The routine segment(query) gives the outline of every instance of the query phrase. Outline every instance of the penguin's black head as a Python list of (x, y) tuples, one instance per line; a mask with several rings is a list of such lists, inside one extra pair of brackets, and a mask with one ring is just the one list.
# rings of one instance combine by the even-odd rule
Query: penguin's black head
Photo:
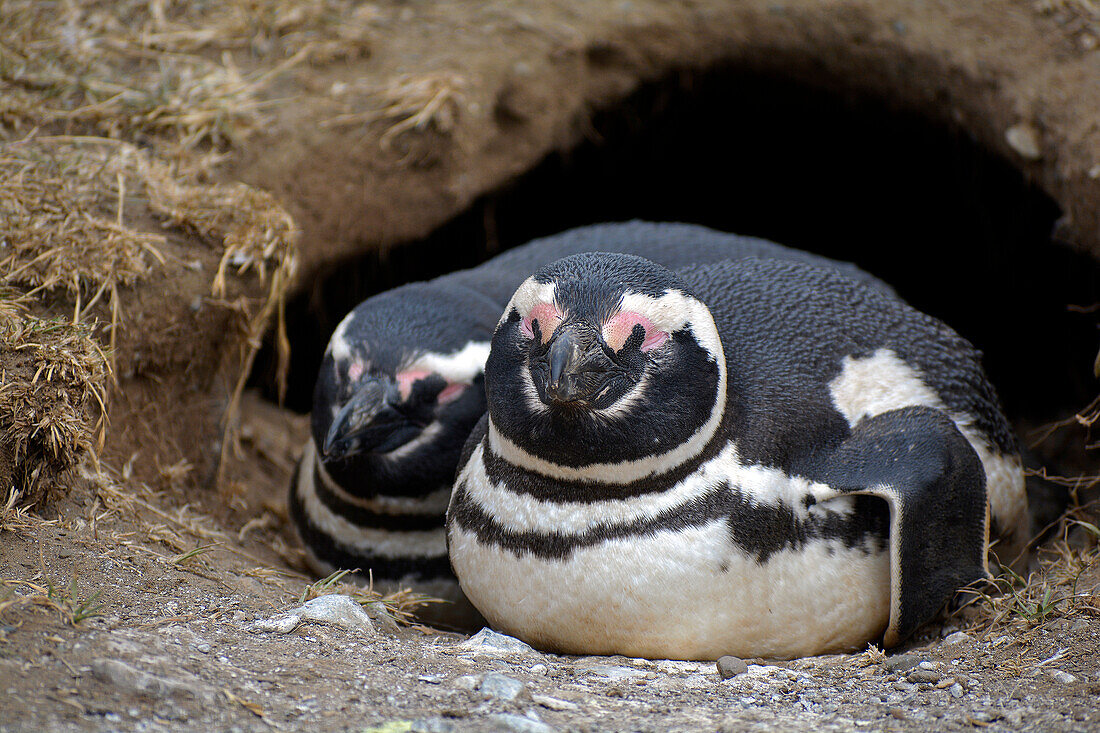
[(463, 442), (485, 408), (482, 371), (489, 344), (487, 329), (475, 325), (486, 321), (486, 313), (472, 312), (473, 306), (457, 307), (428, 284), (414, 284), (370, 298), (349, 314), (332, 335), (315, 389), (311, 424), (313, 438), (325, 467), (343, 487), (355, 487), (360, 495), (372, 492), (400, 494), (450, 482)]
[(544, 463), (569, 468), (642, 462), (654, 470), (671, 467), (701, 450), (716, 428), (724, 408), (725, 362), (718, 333), (708, 310), (672, 271), (637, 256), (602, 253), (586, 253), (564, 258), (541, 269), (517, 290), (497, 327), (485, 369), (491, 438), (502, 452), (533, 469)]

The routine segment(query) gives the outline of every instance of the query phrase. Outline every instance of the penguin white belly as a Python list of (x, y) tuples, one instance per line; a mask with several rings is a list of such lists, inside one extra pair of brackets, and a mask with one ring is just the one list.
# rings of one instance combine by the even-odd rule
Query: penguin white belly
[(888, 552), (849, 548), (837, 540), (812, 540), (794, 550), (778, 550), (762, 563), (733, 544), (726, 521), (718, 520), (695, 527), (611, 540), (589, 547), (577, 548), (564, 560), (544, 559), (480, 542), (476, 535), (452, 524), (449, 537), (452, 562), (466, 595), (496, 628), (540, 647), (568, 653), (613, 654), (654, 658), (711, 659), (727, 654), (745, 657), (787, 658), (858, 648), (882, 633), (890, 613), (890, 564)]

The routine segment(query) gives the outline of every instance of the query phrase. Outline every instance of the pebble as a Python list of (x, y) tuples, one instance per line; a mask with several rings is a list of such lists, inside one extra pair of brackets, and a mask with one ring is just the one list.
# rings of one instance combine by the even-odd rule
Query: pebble
[(362, 608), (359, 603), (349, 596), (335, 594), (318, 597), (287, 613), (266, 619), (257, 620), (248, 627), (251, 631), (258, 632), (289, 633), (302, 623), (307, 622), (321, 623), (371, 635), (377, 634), (369, 615)]
[(963, 689), (961, 685), (956, 682), (948, 690), (952, 697), (958, 699), (962, 698), (963, 694)]
[(907, 676), (907, 680), (912, 683), (921, 683), (936, 684), (942, 676), (934, 670), (921, 669), (919, 668), (910, 672)]
[(529, 674), (537, 676), (545, 675), (548, 669), (546, 665), (540, 663), (531, 666), (528, 670)]
[(457, 688), (472, 691), (477, 690), (481, 683), (481, 678), (478, 676), (468, 675), (464, 675), (453, 679), (452, 684)]
[(511, 733), (554, 733), (555, 729), (545, 723), (522, 716), (514, 714), (501, 713), (488, 716), (490, 726), (487, 730)]
[(479, 690), (484, 697), (505, 701), (514, 701), (531, 697), (525, 684), (519, 680), (497, 673), (487, 673), (482, 681)]
[(453, 721), (446, 718), (439, 717), (412, 721), (408, 729), (410, 733), (449, 733), (455, 729), (456, 725)]
[(913, 655), (900, 655), (889, 657), (884, 663), (886, 670), (890, 672), (900, 673), (908, 671), (921, 663), (920, 657)]
[(957, 631), (946, 637), (943, 641), (943, 646), (949, 646), (961, 643), (967, 641), (971, 638), (967, 632), (961, 631)]
[(1047, 669), (1047, 675), (1054, 681), (1064, 684), (1074, 684), (1078, 679), (1073, 675), (1057, 669)]
[(135, 668), (119, 660), (100, 659), (94, 661), (91, 666), (92, 674), (102, 681), (132, 693), (153, 698), (173, 697), (178, 698), (210, 697), (209, 692), (204, 685), (196, 684), (196, 680), (175, 679), (151, 674)]
[(646, 672), (629, 667), (617, 665), (608, 665), (598, 664), (581, 667), (580, 669), (605, 678), (611, 681), (618, 681), (628, 679), (632, 679), (646, 676)]
[(738, 657), (726, 655), (719, 658), (716, 664), (718, 673), (723, 680), (748, 672), (748, 664)]
[(918, 665), (919, 669), (932, 671), (937, 670), (938, 664), (930, 661), (923, 661)]
[(536, 703), (551, 710), (564, 711), (574, 711), (579, 709), (578, 705), (572, 702), (549, 696), (538, 694), (534, 694), (531, 699)]
[(456, 645), (456, 648), (466, 651), (483, 654), (502, 654), (506, 655), (535, 653), (534, 648), (516, 638), (495, 632), (488, 628), (483, 628), (468, 639)]
[(1008, 128), (1005, 133), (1005, 140), (1011, 148), (1022, 157), (1031, 161), (1039, 160), (1042, 156), (1039, 131), (1033, 126), (1026, 123), (1020, 123)]

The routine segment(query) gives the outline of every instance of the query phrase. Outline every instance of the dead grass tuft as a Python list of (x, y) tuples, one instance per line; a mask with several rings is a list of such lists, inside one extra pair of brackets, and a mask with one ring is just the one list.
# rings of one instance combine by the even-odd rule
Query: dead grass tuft
[(105, 425), (107, 384), (110, 373), (107, 357), (101, 349), (90, 325), (62, 320), (46, 320), (28, 316), (20, 320), (0, 322), (0, 489), (5, 500), (9, 492), (19, 491), (25, 504), (38, 503), (84, 454), (93, 451)]
[(271, 98), (273, 83), (302, 63), (320, 64), (368, 55), (380, 13), (375, 7), (348, 0), (231, 0), (215, 3), (170, 3), (163, 0), (74, 0), (62, 3), (33, 0), (11, 0), (0, 6), (0, 126), (31, 128), (57, 126), (113, 137), (133, 139), (139, 134), (157, 137), (176, 150), (187, 150), (201, 143), (229, 145), (263, 125), (265, 110), (280, 102)]
[(43, 291), (64, 290), (78, 301), (74, 321), (88, 305), (80, 306), (82, 296), (98, 301), (103, 292), (116, 293), (119, 286), (131, 285), (149, 273), (152, 261), (163, 259), (159, 251), (164, 242), (164, 235), (139, 231), (123, 223), (128, 188), (137, 188), (139, 154), (133, 147), (114, 144), (81, 144), (30, 141), (5, 147), (0, 155), (0, 266), (4, 282)]
[(338, 127), (383, 121), (388, 124), (380, 139), (381, 148), (388, 150), (399, 136), (406, 132), (431, 130), (447, 135), (453, 130), (464, 106), (464, 89), (468, 86), (464, 77), (450, 72), (441, 72), (416, 76), (408, 75), (397, 78), (389, 85), (375, 91), (375, 95), (380, 101), (380, 108), (336, 116), (323, 123), (326, 127)]
[(369, 610), (382, 611), (400, 623), (412, 626), (416, 625), (415, 616), (417, 610), (431, 603), (442, 603), (446, 601), (404, 589), (384, 595), (377, 592), (371, 583), (365, 586), (344, 582), (343, 578), (349, 574), (351, 570), (341, 570), (306, 586), (298, 600), (302, 603), (324, 595), (339, 594), (350, 596)]
[(0, 579), (0, 585), (4, 589), (0, 594), (0, 618), (7, 612), (19, 610), (26, 607), (40, 607), (54, 611), (67, 623), (74, 626), (89, 618), (101, 615), (103, 604), (98, 601), (102, 593), (102, 588), (85, 595), (81, 593), (75, 577), (67, 587), (56, 586), (48, 580), (45, 586), (29, 581)]
[(1060, 523), (1058, 539), (1044, 545), (1038, 552), (1036, 567), (1026, 578), (1008, 569), (995, 579), (977, 584), (963, 591), (975, 598), (971, 608), (973, 629), (987, 635), (995, 631), (1010, 630), (1022, 632), (1041, 626), (1055, 619), (1082, 616), (1100, 618), (1100, 527), (1082, 518), (1086, 515), (1085, 508), (1077, 508)]

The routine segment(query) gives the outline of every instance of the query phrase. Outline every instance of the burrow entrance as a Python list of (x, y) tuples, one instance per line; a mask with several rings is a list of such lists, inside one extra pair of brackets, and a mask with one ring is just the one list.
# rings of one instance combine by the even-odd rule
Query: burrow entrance
[[(913, 305), (946, 321), (985, 352), (985, 364), (1021, 434), (1047, 421), (1065, 418), (1088, 404), (1097, 392), (1091, 368), (1097, 347), (1095, 314), (1100, 268), (1095, 260), (1054, 240), (1060, 209), (1009, 162), (986, 151), (960, 129), (950, 129), (917, 110), (893, 108), (883, 100), (845, 90), (817, 88), (783, 78), (729, 68), (672, 76), (642, 88), (623, 104), (596, 113), (582, 145), (552, 156), (508, 186), (489, 195), (423, 241), (334, 266), (292, 298), (287, 319), (293, 351), (286, 407), (308, 413), (313, 384), (325, 344), (339, 320), (362, 299), (381, 290), (476, 264), (503, 249), (577, 225), (634, 218), (701, 223), (718, 229), (759, 236), (858, 264), (893, 284)], [(252, 380), (274, 398), (274, 360), (268, 347), (257, 361)], [(1041, 449), (1047, 462), (1070, 449), (1048, 446)]]

